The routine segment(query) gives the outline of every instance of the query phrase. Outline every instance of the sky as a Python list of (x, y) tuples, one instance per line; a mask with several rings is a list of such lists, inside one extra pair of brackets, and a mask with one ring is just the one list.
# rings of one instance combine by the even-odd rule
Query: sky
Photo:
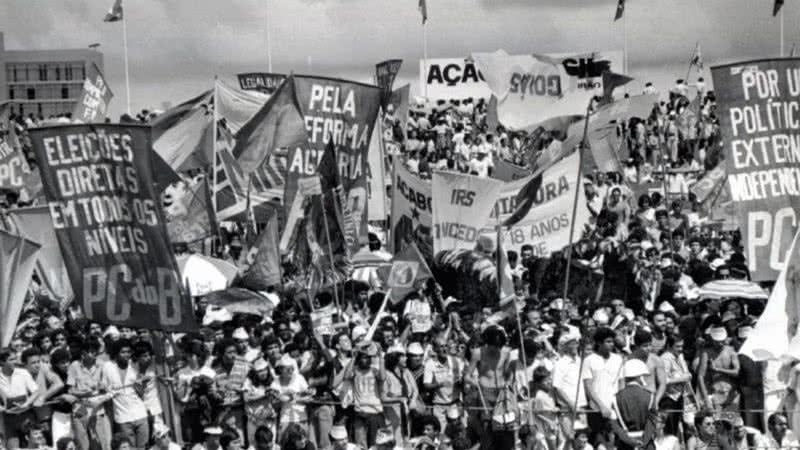
[[(236, 73), (268, 70), (268, 34), (274, 72), (324, 75), (371, 82), (375, 62), (397, 57), (405, 61), (396, 85), (410, 81), (415, 91), (423, 52), (423, 35), (417, 0), (124, 0), (127, 28), (132, 111), (162, 107), (162, 102), (178, 103), (212, 87), (215, 76), (232, 81)], [(780, 19), (772, 17), (772, 0), (626, 0), (625, 21), (613, 22), (617, 0), (428, 0), (428, 58), (465, 57), (471, 53), (505, 49), (509, 54), (624, 50), (626, 33), (629, 74), (636, 79), (627, 89), (638, 92), (646, 81), (653, 81), (660, 90), (667, 90), (677, 78), (684, 78), (696, 43), (700, 42), (705, 68), (702, 74), (692, 72), (692, 80), (701, 75), (710, 80), (710, 65), (748, 59), (780, 56)], [(98, 42), (104, 55), (105, 76), (116, 95), (109, 108), (113, 117), (125, 111), (125, 84), (122, 22), (104, 23), (102, 19), (114, 0), (0, 0), (0, 31), (4, 31), (6, 49), (84, 48)], [(800, 5), (786, 1), (784, 46), (787, 56), (795, 41), (800, 54), (800, 31), (790, 25), (800, 22)]]

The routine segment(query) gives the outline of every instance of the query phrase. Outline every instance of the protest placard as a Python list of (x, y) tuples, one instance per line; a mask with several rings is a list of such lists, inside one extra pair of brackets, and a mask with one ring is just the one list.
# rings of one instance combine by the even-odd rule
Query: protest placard
[(150, 154), (152, 147), (151, 129), (145, 126), (109, 125), (74, 125), (31, 129), (30, 136), (39, 167), (50, 215), (76, 297), (89, 320), (129, 327), (178, 331), (197, 329), (190, 298), (184, 294), (177, 267), (168, 239), (162, 208), (155, 187)]
[(752, 279), (756, 281), (775, 280), (784, 264), (785, 251), (790, 245), (797, 229), (798, 213), (800, 209), (800, 78), (800, 59), (768, 59), (735, 63), (711, 68), (717, 100), (717, 110), (724, 147), (728, 186), (740, 223), (745, 254)]

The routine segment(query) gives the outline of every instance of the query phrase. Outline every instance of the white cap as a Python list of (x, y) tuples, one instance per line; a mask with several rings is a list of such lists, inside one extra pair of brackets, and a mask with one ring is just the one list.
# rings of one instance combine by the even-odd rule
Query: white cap
[(330, 430), (329, 435), (332, 440), (343, 440), (348, 439), (348, 433), (346, 427), (342, 425), (334, 425)]
[(667, 301), (663, 301), (659, 306), (658, 310), (661, 312), (666, 313), (675, 312), (675, 308)]
[(625, 362), (623, 371), (625, 378), (635, 378), (651, 374), (645, 363), (638, 359), (631, 359)]
[(203, 433), (205, 434), (212, 435), (222, 435), (223, 431), (221, 427), (217, 426), (211, 426), (203, 429)]
[(712, 340), (719, 342), (725, 341), (728, 337), (727, 330), (723, 327), (713, 327), (708, 330), (708, 333)]
[(353, 341), (357, 340), (362, 337), (366, 336), (367, 332), (367, 329), (362, 326), (358, 325), (353, 328), (351, 335)]
[(233, 338), (239, 340), (246, 340), (250, 339), (248, 334), (243, 327), (239, 327), (234, 330), (234, 331), (232, 335)]
[(395, 343), (387, 349), (386, 353), (388, 354), (395, 353), (401, 353), (405, 354), (406, 352), (405, 348), (401, 345), (397, 343)]
[(288, 355), (284, 355), (276, 362), (276, 367), (291, 367), (295, 369), (296, 371), (297, 367), (297, 363), (294, 358)]
[(109, 325), (106, 329), (103, 334), (104, 337), (117, 337), (121, 334), (117, 327), (113, 325)]
[(254, 362), (253, 369), (256, 372), (265, 370), (269, 368), (269, 364), (263, 358), (259, 358)]
[(446, 412), (446, 417), (449, 419), (458, 419), (461, 415), (460, 408), (456, 405), (454, 404), (449, 406)]
[(419, 342), (413, 342), (409, 344), (408, 345), (406, 352), (408, 355), (421, 356), (424, 354), (424, 350), (422, 346)]
[(598, 308), (594, 313), (592, 317), (597, 324), (598, 325), (607, 325), (609, 322), (609, 316), (605, 309), (601, 308)]
[(558, 341), (559, 345), (563, 345), (571, 341), (578, 341), (581, 339), (581, 335), (579, 331), (571, 330), (565, 333), (560, 336)]

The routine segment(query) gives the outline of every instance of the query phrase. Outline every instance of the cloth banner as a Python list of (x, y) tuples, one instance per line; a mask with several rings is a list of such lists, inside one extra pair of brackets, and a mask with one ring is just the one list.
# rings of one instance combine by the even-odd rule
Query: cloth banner
[(376, 65), (376, 83), (382, 90), (382, 101), (381, 103), (384, 107), (390, 99), (392, 94), (392, 89), (395, 79), (401, 68), (403, 60), (401, 59), (392, 59), (381, 62)]
[(530, 176), (531, 172), (528, 168), (515, 165), (497, 157), (494, 162), (494, 171), (492, 174), (492, 178), (507, 182), (518, 180)]
[(252, 72), (239, 74), (237, 76), (241, 90), (253, 90), (267, 94), (271, 94), (275, 92), (283, 81), (287, 78), (286, 75), (277, 73)]
[(487, 222), (493, 207), (505, 184), (495, 179), (438, 171), (433, 174), (432, 184), (433, 206), (434, 256), (443, 250), (466, 249), (473, 249), (479, 237), (481, 230)]
[(5, 348), (10, 344), (27, 294), (35, 266), (36, 255), (41, 245), (22, 237), (0, 230), (0, 303), (0, 344), (0, 348)]
[(556, 116), (584, 115), (589, 102), (595, 95), (602, 95), (602, 72), (611, 68), (611, 61), (595, 54), (560, 56), (534, 55), (508, 55), (503, 49), (492, 53), (476, 53), (472, 55), (476, 65), (492, 92), (498, 99), (498, 120), (507, 127), (520, 129)]
[(796, 232), (800, 207), (800, 155), (797, 151), (800, 134), (800, 123), (795, 118), (800, 92), (800, 58), (785, 58), (741, 62), (712, 68), (712, 72), (727, 171), (727, 183), (739, 220), (748, 267), (753, 281), (775, 280), (784, 265), (784, 253), (791, 243)]
[(255, 90), (243, 90), (234, 87), (222, 80), (216, 80), (216, 97), (217, 119), (224, 119), (227, 127), (231, 132), (235, 133), (245, 125), (266, 103), (269, 99), (271, 95)]
[[(542, 181), (534, 198), (533, 205), (526, 215), (517, 223), (503, 230), (502, 240), (505, 250), (513, 250), (520, 254), (522, 245), (532, 245), (535, 257), (548, 257), (551, 253), (562, 249), (570, 243), (570, 224), (576, 189), (578, 189), (578, 207), (575, 218), (573, 242), (580, 238), (591, 217), (582, 183), (576, 184), (580, 156), (576, 152), (545, 170), (542, 176)], [(496, 223), (504, 221), (516, 210), (517, 195), (531, 177), (506, 183), (489, 218), (485, 223), (484, 235), (494, 236)]]
[(0, 139), (0, 189), (4, 189), (19, 190), (26, 186), (26, 178), (29, 171), (28, 166), (23, 154), (18, 150), (10, 145), (8, 141)]
[(279, 239), (277, 210), (273, 207), (265, 227), (254, 243), (253, 247), (248, 250), (247, 261), (249, 266), (242, 275), (234, 284), (255, 291), (263, 291), (272, 286), (280, 285), (281, 281), (280, 255), (278, 249)]
[(424, 255), (433, 257), (432, 216), (432, 190), (431, 183), (418, 177), (407, 170), (404, 164), (394, 164), (392, 181), (391, 222), (390, 235), (392, 240), (391, 248), (394, 252), (398, 252), (408, 244), (414, 243)]
[(36, 270), (48, 295), (63, 306), (69, 305), (74, 296), (67, 270), (50, 216), (49, 209), (44, 205), (24, 208), (18, 208), (7, 211), (7, 216), (11, 225), (10, 230), (19, 235), (29, 240), (40, 244), (40, 249), (37, 255), (36, 264)]
[(95, 64), (91, 63), (88, 68), (86, 78), (84, 81), (82, 94), (80, 99), (75, 106), (72, 117), (75, 119), (85, 123), (99, 123), (105, 121), (108, 105), (113, 97), (113, 93), (108, 86), (101, 72)]
[(385, 174), (386, 170), (383, 141), (379, 132), (380, 128), (380, 121), (377, 121), (370, 140), (370, 146), (368, 154), (369, 174), (369, 186), (368, 221), (381, 221), (386, 220), (389, 211), (388, 200), (386, 194), (386, 190), (387, 182)]
[(84, 313), (89, 320), (133, 328), (157, 329), (167, 331), (189, 331), (197, 328), (190, 298), (184, 292), (177, 265), (168, 240), (163, 213), (156, 190), (150, 154), (152, 146), (150, 126), (104, 124), (100, 125), (75, 125), (30, 129), (30, 140), (39, 166), (53, 226), (59, 242), (73, 288)]
[(719, 164), (712, 170), (707, 173), (690, 188), (690, 192), (694, 193), (699, 203), (703, 203), (713, 193), (715, 193), (718, 187), (723, 184), (726, 178), (726, 172), (725, 163)]
[(192, 243), (212, 235), (216, 234), (216, 225), (210, 202), (210, 193), (207, 179), (203, 177), (199, 180), (193, 180), (193, 184), (188, 184), (183, 182), (170, 185), (164, 193), (165, 201), (165, 216), (167, 220), (167, 229), (170, 241), (174, 243)]

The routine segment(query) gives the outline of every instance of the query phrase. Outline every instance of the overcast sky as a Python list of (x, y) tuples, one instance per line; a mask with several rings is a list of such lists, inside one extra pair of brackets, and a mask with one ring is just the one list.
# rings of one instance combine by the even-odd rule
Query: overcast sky
[[(211, 87), (215, 75), (228, 79), (238, 72), (267, 70), (267, 21), (270, 27), (273, 68), (276, 72), (312, 73), (370, 81), (377, 61), (390, 58), (405, 59), (400, 81), (416, 83), (422, 51), (422, 30), (416, 0), (125, 0), (133, 111), (160, 106), (163, 101), (177, 103)], [(637, 91), (646, 80), (666, 88), (677, 78), (683, 78), (695, 43), (699, 40), (706, 65), (705, 78), (710, 79), (708, 65), (750, 58), (779, 56), (780, 19), (771, 17), (772, 0), (628, 0), (626, 12), (630, 74), (638, 80), (630, 88)], [(429, 21), (427, 26), (429, 57), (463, 57), (474, 51), (492, 51), (502, 48), (511, 53), (582, 52), (623, 49), (624, 22), (613, 22), (616, 0), (428, 0)], [(83, 48), (96, 41), (104, 54), (106, 78), (116, 95), (110, 107), (113, 115), (123, 112), (125, 103), (122, 24), (101, 22), (114, 0), (0, 0), (0, 30), (5, 33), (6, 49)], [(791, 25), (800, 22), (800, 4), (785, 2), (785, 49), (787, 56), (795, 40), (800, 47), (800, 31)]]

